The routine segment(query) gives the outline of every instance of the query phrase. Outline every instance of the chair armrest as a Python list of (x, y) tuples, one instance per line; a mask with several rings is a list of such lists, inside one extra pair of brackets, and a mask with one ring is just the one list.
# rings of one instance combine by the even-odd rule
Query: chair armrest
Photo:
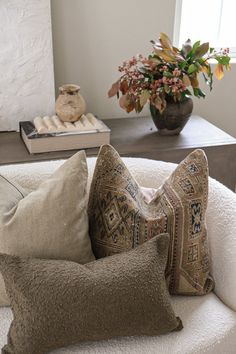
[(206, 218), (212, 263), (212, 274), (215, 280), (215, 293), (223, 302), (235, 311), (236, 311), (236, 194), (218, 182), (210, 178), (209, 181), (209, 199)]

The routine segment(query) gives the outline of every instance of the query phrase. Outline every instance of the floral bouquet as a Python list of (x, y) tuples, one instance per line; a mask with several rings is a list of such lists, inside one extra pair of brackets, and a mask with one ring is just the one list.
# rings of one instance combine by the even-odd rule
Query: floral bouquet
[(162, 113), (165, 109), (168, 102), (183, 102), (192, 95), (200, 98), (205, 97), (205, 93), (201, 90), (199, 82), (199, 74), (203, 75), (205, 81), (212, 91), (213, 75), (210, 60), (214, 59), (217, 63), (214, 73), (218, 80), (222, 79), (224, 75), (224, 69), (229, 70), (230, 68), (229, 48), (217, 50), (209, 46), (209, 43), (202, 43), (198, 41), (192, 44), (189, 38), (181, 49), (174, 47), (166, 34), (161, 33), (158, 41), (151, 41), (153, 48), (152, 52), (147, 58), (140, 54), (123, 63), (118, 69), (121, 74), (120, 78), (114, 83), (108, 93), (109, 98), (117, 95), (121, 108), (125, 109), (128, 113), (134, 110), (138, 113), (141, 112), (146, 103), (149, 103)]

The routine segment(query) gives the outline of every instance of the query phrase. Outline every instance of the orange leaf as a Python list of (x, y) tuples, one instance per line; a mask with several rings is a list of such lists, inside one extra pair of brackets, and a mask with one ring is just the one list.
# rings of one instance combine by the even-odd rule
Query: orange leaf
[(177, 54), (175, 56), (176, 60), (182, 62), (186, 60), (181, 56), (182, 55)]
[(199, 88), (199, 82), (197, 78), (197, 76), (196, 76), (192, 78), (190, 78), (191, 84), (193, 88)]
[(200, 58), (202, 57), (208, 52), (209, 48), (209, 43), (208, 42), (201, 44), (196, 50), (194, 55), (195, 55), (196, 58)]
[(162, 50), (155, 48), (154, 49), (154, 50), (157, 56), (161, 57), (167, 62), (175, 62), (176, 60), (175, 58), (170, 52)]
[(191, 85), (190, 77), (189, 79), (188, 75), (184, 75), (183, 78), (183, 82), (186, 87), (187, 87)]
[(173, 46), (173, 50), (175, 53), (179, 53), (179, 49), (177, 47)]
[(140, 106), (143, 107), (147, 102), (150, 96), (150, 94), (148, 90), (143, 90), (140, 95), (139, 102), (140, 100)]
[(217, 64), (214, 73), (215, 71), (215, 74), (218, 80), (221, 80), (224, 76), (223, 64)]
[(170, 39), (165, 33), (161, 32), (160, 34), (160, 38), (159, 39), (162, 45), (163, 49), (166, 49), (171, 51), (173, 50), (171, 41)]
[(118, 93), (119, 89), (119, 79), (118, 81), (114, 83), (108, 92), (108, 96), (109, 98), (114, 96)]
[(129, 103), (126, 107), (126, 112), (129, 113), (134, 110), (135, 106), (134, 106), (133, 102), (129, 102)]
[(203, 72), (207, 74), (208, 76), (210, 72), (209, 70), (210, 68), (209, 69), (209, 65), (206, 61), (204, 65), (202, 65), (201, 70)]
[(130, 99), (128, 95), (122, 95), (119, 101), (119, 104), (121, 108), (126, 110), (127, 113), (129, 113), (135, 108), (133, 103)]
[(122, 109), (126, 109), (127, 99), (127, 95), (122, 95), (119, 100), (119, 104)]
[(161, 96), (157, 96), (154, 102), (155, 107), (159, 110), (161, 114), (162, 114), (166, 107), (166, 101), (165, 99), (160, 97)]
[(120, 90), (124, 96), (127, 92), (129, 87), (128, 84), (129, 83), (125, 80), (122, 80), (124, 81), (121, 81), (120, 86)]

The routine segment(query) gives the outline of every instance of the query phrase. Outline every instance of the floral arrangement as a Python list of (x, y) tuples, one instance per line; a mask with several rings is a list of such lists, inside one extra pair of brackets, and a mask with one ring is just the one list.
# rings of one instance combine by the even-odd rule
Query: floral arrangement
[(205, 93), (199, 88), (199, 74), (202, 74), (211, 91), (212, 90), (213, 80), (213, 74), (209, 59), (215, 59), (217, 63), (214, 73), (217, 79), (221, 80), (224, 75), (224, 68), (229, 71), (230, 67), (230, 57), (228, 48), (217, 51), (213, 48), (209, 48), (209, 43), (201, 43), (199, 40), (192, 45), (188, 39), (181, 49), (174, 47), (166, 34), (161, 33), (158, 42), (152, 41), (153, 47), (153, 52), (147, 57), (142, 56), (141, 54), (123, 63), (118, 69), (121, 74), (119, 80), (114, 83), (108, 93), (109, 98), (117, 95), (121, 108), (125, 109), (128, 113), (134, 110), (138, 113), (141, 112), (144, 106), (148, 102), (155, 107), (162, 113), (165, 109), (167, 102), (180, 102), (189, 98), (192, 94), (198, 98), (205, 97)]

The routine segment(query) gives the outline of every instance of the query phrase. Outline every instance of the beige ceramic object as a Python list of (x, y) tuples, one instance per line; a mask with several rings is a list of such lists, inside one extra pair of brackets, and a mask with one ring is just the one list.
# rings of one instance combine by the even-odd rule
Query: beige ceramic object
[(67, 122), (74, 122), (78, 120), (85, 112), (86, 108), (86, 104), (84, 99), (80, 93), (80, 86), (79, 86), (71, 84), (67, 85), (64, 85), (59, 88), (60, 93), (56, 101), (56, 105), (55, 109), (58, 116), (62, 121)]

